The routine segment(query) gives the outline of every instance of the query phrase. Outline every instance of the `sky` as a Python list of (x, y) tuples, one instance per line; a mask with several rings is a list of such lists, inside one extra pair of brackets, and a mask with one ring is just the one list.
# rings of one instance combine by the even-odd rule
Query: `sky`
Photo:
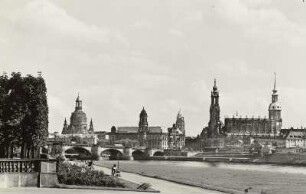
[(150, 126), (162, 126), (165, 131), (175, 122), (177, 113), (181, 109), (185, 118), (187, 135), (192, 136), (199, 134), (209, 121), (210, 94), (215, 77), (220, 94), (221, 119), (237, 113), (243, 117), (267, 117), (273, 87), (274, 71), (277, 75), (277, 87), (282, 108), (283, 128), (306, 126), (306, 4), (301, 0), (149, 0), (17, 0), (0, 0), (0, 73), (18, 71), (24, 75), (29, 74), (36, 75), (39, 70), (47, 83), (49, 111), (49, 132), (61, 131), (65, 117), (69, 120), (78, 92), (83, 102), (83, 109), (87, 115), (88, 120), (93, 119), (95, 130), (110, 131), (111, 126), (138, 126), (140, 109), (144, 106), (148, 114), (148, 121)]

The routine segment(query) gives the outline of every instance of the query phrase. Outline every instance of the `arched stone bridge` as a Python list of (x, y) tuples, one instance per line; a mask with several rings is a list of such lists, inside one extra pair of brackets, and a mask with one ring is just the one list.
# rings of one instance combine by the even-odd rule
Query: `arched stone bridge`
[(107, 146), (103, 147), (97, 146), (90, 146), (82, 144), (65, 144), (63, 145), (62, 146), (62, 155), (65, 156), (65, 155), (69, 155), (69, 152), (75, 152), (79, 153), (80, 152), (86, 155), (94, 158), (98, 160), (100, 160), (104, 158), (104, 157), (108, 157), (110, 159), (122, 159), (131, 160), (145, 157), (158, 156), (163, 156), (164, 154), (164, 150), (160, 149), (151, 149), (140, 147), (128, 148), (120, 146)]

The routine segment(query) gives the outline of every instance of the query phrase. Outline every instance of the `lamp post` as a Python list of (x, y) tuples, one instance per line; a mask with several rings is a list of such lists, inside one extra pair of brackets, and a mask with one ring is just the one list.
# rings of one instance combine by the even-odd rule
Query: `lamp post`
[(119, 155), (121, 154), (117, 153), (117, 164), (119, 170)]

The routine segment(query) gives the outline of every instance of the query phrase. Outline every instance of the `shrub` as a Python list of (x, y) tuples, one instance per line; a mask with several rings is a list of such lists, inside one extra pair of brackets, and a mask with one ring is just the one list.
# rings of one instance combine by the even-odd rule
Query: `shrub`
[(146, 190), (150, 188), (152, 186), (148, 183), (143, 183), (136, 189)]
[(58, 178), (59, 182), (64, 184), (71, 185), (86, 185), (95, 186), (116, 187), (124, 187), (124, 185), (115, 178), (105, 174), (104, 173), (103, 171), (92, 170), (86, 166), (79, 166), (75, 164), (73, 164), (61, 162), (60, 164), (59, 162), (58, 174)]

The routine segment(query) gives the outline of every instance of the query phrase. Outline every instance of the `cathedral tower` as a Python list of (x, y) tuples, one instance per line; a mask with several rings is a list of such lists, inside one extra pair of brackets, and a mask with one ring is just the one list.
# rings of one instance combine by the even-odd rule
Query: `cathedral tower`
[(208, 129), (207, 133), (208, 137), (214, 137), (219, 135), (220, 123), (220, 115), (219, 98), (219, 92), (216, 85), (216, 80), (215, 78), (213, 89), (211, 93), (211, 97), (210, 114), (210, 120), (208, 125)]
[(275, 73), (274, 86), (274, 87), (272, 91), (272, 101), (269, 106), (269, 118), (271, 122), (271, 129), (273, 134), (275, 135), (279, 135), (282, 126), (281, 109), (282, 111), (281, 105), (278, 101), (278, 95), (276, 87), (276, 75)]
[(184, 118), (182, 114), (181, 110), (180, 110), (177, 115), (176, 124), (176, 125), (183, 134), (185, 134), (185, 123)]

